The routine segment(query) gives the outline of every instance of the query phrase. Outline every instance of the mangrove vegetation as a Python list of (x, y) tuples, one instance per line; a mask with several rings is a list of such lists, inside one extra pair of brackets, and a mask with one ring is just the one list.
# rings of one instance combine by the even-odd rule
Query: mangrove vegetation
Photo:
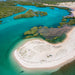
[(1, 19), (0, 21), (0, 25), (2, 23)]
[[(57, 27), (60, 28), (64, 26), (65, 25), (70, 25), (68, 26), (75, 25), (75, 17), (65, 16), (67, 17), (63, 17), (62, 22), (58, 23), (61, 25), (59, 26)], [(70, 21), (67, 21), (68, 20)]]
[(14, 19), (27, 18), (33, 17), (35, 16), (39, 17), (37, 16), (46, 16), (47, 14), (47, 12), (42, 12), (38, 11), (34, 12), (34, 11), (30, 9), (24, 14), (20, 14), (14, 17)]
[(10, 16), (17, 13), (25, 11), (26, 9), (22, 7), (14, 6), (17, 5), (13, 2), (0, 2), (0, 19), (3, 18)]
[[(64, 27), (60, 29), (59, 28), (48, 28), (48, 27), (43, 27), (44, 26), (34, 27), (24, 33), (24, 39), (28, 39), (28, 38), (34, 38), (34, 37), (38, 37), (43, 39), (51, 43), (58, 43), (58, 42), (62, 42), (66, 38), (66, 32), (70, 30), (70, 27)], [(64, 30), (64, 31), (63, 31)], [(61, 31), (61, 32), (60, 31)], [(53, 32), (53, 33), (52, 32)], [(60, 32), (60, 33), (59, 33)], [(58, 33), (58, 34), (57, 34)]]

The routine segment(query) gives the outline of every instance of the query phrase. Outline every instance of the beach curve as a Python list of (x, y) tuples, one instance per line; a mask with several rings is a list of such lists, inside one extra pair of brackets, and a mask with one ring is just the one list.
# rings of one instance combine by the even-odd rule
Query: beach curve
[(47, 69), (45, 68), (54, 69), (59, 68), (63, 66), (64, 65), (69, 63), (75, 59), (75, 40), (74, 42), (75, 34), (74, 36), (75, 32), (75, 27), (73, 27), (73, 29), (69, 32), (67, 33), (67, 37), (62, 43), (56, 44), (55, 45), (47, 42), (45, 40), (39, 39), (30, 39), (26, 42), (24, 42), (26, 43), (14, 51), (13, 55), (14, 57), (17, 61), (18, 63), (19, 61), (19, 64), (26, 68), (33, 69), (41, 69), (39, 68), (45, 69), (43, 68)]

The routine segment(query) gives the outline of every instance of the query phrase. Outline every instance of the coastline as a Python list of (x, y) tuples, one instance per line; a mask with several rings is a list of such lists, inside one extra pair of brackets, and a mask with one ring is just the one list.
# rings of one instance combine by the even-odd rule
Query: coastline
[(74, 17), (75, 17), (75, 8), (70, 8), (74, 10), (72, 11), (71, 11)]
[[(26, 65), (24, 63), (20, 62), (17, 61), (17, 58), (19, 60), (18, 56), (15, 55), (18, 55), (15, 52), (17, 51), (15, 50), (15, 52), (13, 53), (13, 55), (17, 62), (19, 63), (21, 66), (27, 68), (27, 69), (49, 69), (50, 70), (58, 69), (65, 65), (71, 62), (75, 59), (75, 56), (74, 57), (73, 56), (71, 57), (69, 56), (70, 58), (66, 57), (66, 58), (64, 58), (64, 61), (62, 61), (62, 63), (59, 63), (59, 64), (53, 64), (53, 66), (51, 67), (49, 65), (47, 67), (44, 67), (44, 65), (41, 67), (41, 64), (40, 67), (35, 66), (33, 67), (33, 66), (31, 67), (31, 66), (29, 66), (27, 67), (27, 64)], [(70, 32), (68, 32), (67, 37), (61, 44), (68, 40), (68, 37), (72, 33), (73, 30), (75, 30), (75, 27)], [(56, 45), (60, 45), (60, 44), (56, 44), (55, 47)], [(31, 39), (31, 40), (35, 40), (35, 39)], [(28, 42), (30, 40), (29, 38)], [(44, 41), (40, 39), (41, 41)], [(69, 58), (66, 60), (66, 58)], [(72, 53), (71, 56), (73, 53)], [(37, 39), (36, 40), (37, 40)], [(50, 44), (50, 43), (49, 43)], [(56, 62), (56, 61), (55, 61)], [(60, 61), (59, 61), (60, 62)], [(47, 64), (47, 63), (46, 64)], [(25, 66), (24, 66), (25, 65)]]
[(75, 17), (75, 2), (62, 2), (64, 3), (59, 3), (58, 6), (62, 6), (67, 7), (71, 9), (72, 9), (71, 12), (72, 14), (68, 16)]
[(67, 16), (75, 17), (75, 2), (61, 2), (63, 3), (58, 3), (55, 5), (51, 4), (47, 4), (43, 3), (43, 5), (49, 6), (53, 6), (62, 7), (66, 7), (72, 9), (71, 11), (71, 15), (69, 15)]

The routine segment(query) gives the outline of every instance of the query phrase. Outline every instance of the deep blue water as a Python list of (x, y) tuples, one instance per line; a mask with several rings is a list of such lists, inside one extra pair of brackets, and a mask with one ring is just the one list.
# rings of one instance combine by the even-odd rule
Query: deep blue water
[[(9, 58), (11, 57), (11, 53), (14, 49), (11, 48), (15, 48), (13, 47), (18, 45), (16, 44), (20, 42), (21, 45), (21, 42), (19, 41), (23, 41), (22, 38), (23, 33), (28, 30), (32, 27), (35, 26), (39, 26), (41, 25), (51, 27), (57, 27), (61, 21), (64, 15), (65, 16), (69, 14), (67, 11), (68, 10), (58, 9), (60, 8), (50, 9), (50, 7), (43, 7), (43, 8), (32, 6), (30, 6), (16, 5), (19, 6), (26, 8), (27, 10), (23, 12), (16, 14), (13, 15), (5, 18), (0, 19), (3, 21), (1, 25), (0, 23), (0, 75), (42, 75), (41, 73), (37, 73), (37, 72), (33, 74), (24, 72), (25, 73), (21, 73), (19, 72), (23, 70), (24, 69), (20, 69), (19, 65), (14, 61), (13, 62), (13, 58)], [(32, 9), (34, 11), (43, 11), (48, 13), (48, 15), (46, 16), (41, 17), (25, 18), (14, 20), (13, 17), (19, 14), (22, 14), (29, 10), (30, 9)]]

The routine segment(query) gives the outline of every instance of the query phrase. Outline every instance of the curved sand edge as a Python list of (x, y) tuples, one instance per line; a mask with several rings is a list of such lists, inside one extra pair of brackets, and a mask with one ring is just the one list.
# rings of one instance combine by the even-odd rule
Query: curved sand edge
[[(72, 18), (74, 16), (75, 18), (75, 2), (62, 2), (61, 4), (60, 2), (58, 6), (62, 6), (67, 7), (73, 10), (70, 11), (73, 13), (71, 15), (73, 15)], [(69, 16), (70, 16), (70, 15), (69, 15)]]
[[(75, 36), (74, 33), (75, 35), (75, 26), (71, 31), (67, 33), (67, 37), (62, 43), (56, 44), (52, 44), (45, 41), (41, 39), (29, 39), (29, 40), (25, 42), (25, 44), (14, 51), (13, 55), (14, 57), (20, 65), (26, 68), (33, 69), (42, 69), (40, 68), (45, 69), (52, 69), (50, 70), (54, 69), (59, 68), (68, 63), (69, 63), (75, 59), (75, 44), (74, 46), (75, 42), (74, 40)], [(24, 59), (21, 55), (21, 54), (25, 53), (22, 51), (20, 50), (22, 50), (22, 47), (24, 51), (25, 51), (25, 50), (26, 46), (28, 48), (26, 50), (29, 49), (34, 50), (31, 52), (34, 52), (36, 50), (34, 49), (36, 46), (34, 47), (33, 45), (38, 44), (36, 45), (38, 46), (39, 45), (38, 42), (42, 43), (43, 44), (41, 45), (46, 44), (47, 47), (47, 45), (52, 46), (50, 48), (50, 52), (48, 47), (47, 49), (46, 49), (41, 52), (41, 56), (40, 57), (40, 53), (38, 54), (39, 58), (38, 60), (41, 63), (34, 63), (37, 61), (36, 55), (37, 57), (36, 53), (37, 55), (38, 51), (35, 53), (33, 53), (34, 57), (34, 59), (33, 61), (31, 57), (30, 59), (28, 57), (24, 57)], [(46, 61), (41, 61), (39, 60), (43, 60), (41, 59), (45, 56), (46, 56), (47, 53), (49, 53), (53, 56), (49, 58), (51, 59), (47, 60), (46, 60), (47, 58), (44, 60)], [(34, 42), (35, 41), (36, 43), (32, 45), (31, 46), (32, 42)], [(30, 63), (29, 59), (30, 60), (32, 61)], [(46, 52), (44, 54), (42, 52)], [(27, 61), (24, 60), (25, 58), (26, 60)], [(48, 48), (48, 52), (47, 50)], [(22, 53), (20, 52), (23, 52), (23, 53)], [(24, 48), (23, 47), (25, 47), (25, 48)], [(38, 47), (36, 49), (38, 48), (39, 49)], [(41, 49), (42, 51), (42, 48)], [(31, 56), (31, 53), (30, 54)], [(49, 61), (50, 60), (52, 61)]]
[[(67, 16), (71, 16), (73, 17), (74, 15), (75, 18), (75, 2), (63, 2), (61, 3), (57, 3), (56, 5), (43, 3), (43, 5), (50, 6), (56, 6), (63, 7), (67, 7), (73, 10), (70, 11), (72, 12), (72, 14)], [(72, 16), (72, 15), (73, 15), (73, 16)]]

